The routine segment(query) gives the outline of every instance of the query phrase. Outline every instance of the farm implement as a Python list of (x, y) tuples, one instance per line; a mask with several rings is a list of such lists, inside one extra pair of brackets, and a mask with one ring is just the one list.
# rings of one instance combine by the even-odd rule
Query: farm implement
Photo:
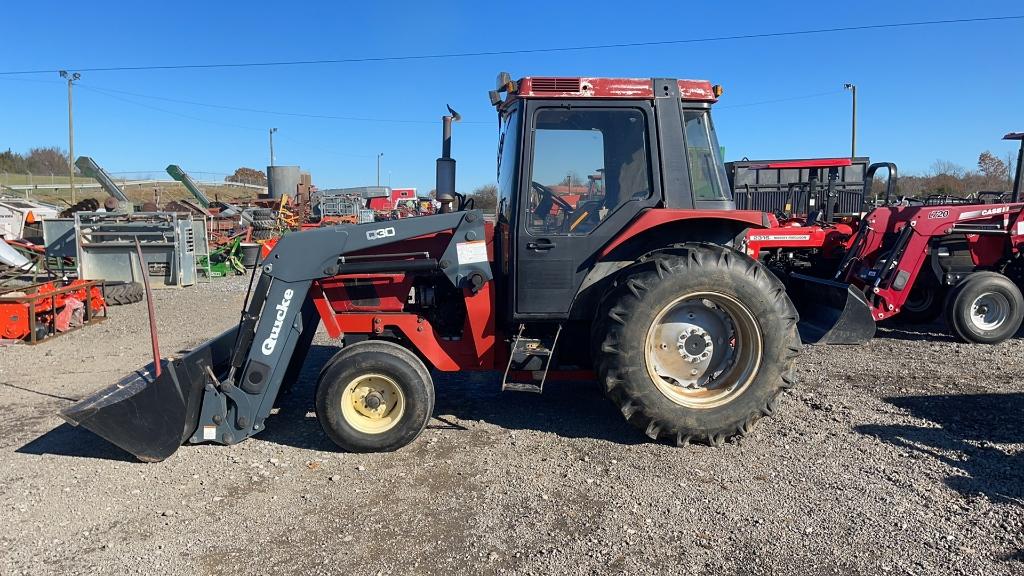
[(18, 340), (33, 344), (48, 338), (104, 319), (106, 315), (106, 305), (101, 289), (102, 281), (75, 280), (67, 283), (53, 281), (12, 288), (6, 288), (0, 291), (0, 338), (7, 340)]

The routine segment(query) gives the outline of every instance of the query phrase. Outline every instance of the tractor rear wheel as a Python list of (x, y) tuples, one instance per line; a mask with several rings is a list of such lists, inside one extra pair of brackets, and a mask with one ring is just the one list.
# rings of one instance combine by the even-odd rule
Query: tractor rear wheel
[(980, 271), (971, 274), (951, 291), (946, 304), (947, 321), (956, 336), (967, 342), (995, 344), (1014, 336), (1024, 320), (1024, 299), (1019, 288), (1007, 277), (996, 272)]
[(628, 270), (619, 280), (597, 328), (605, 336), (597, 353), (599, 375), (609, 396), (619, 407), (626, 419), (653, 439), (669, 438), (681, 446), (695, 440), (718, 446), (728, 438), (749, 433), (759, 418), (773, 413), (778, 394), (795, 383), (794, 364), (801, 347), (796, 325), (799, 318), (780, 281), (762, 265), (735, 250), (712, 244), (688, 244), (674, 250), (658, 253)]
[(363, 341), (346, 347), (335, 355), (321, 375), (316, 394), (316, 414), (327, 436), (340, 447), (351, 452), (378, 452), (395, 450), (413, 441), (424, 429), (432, 414), (434, 403), (434, 391), (431, 377), (425, 365), (415, 354), (398, 344), (387, 341)]

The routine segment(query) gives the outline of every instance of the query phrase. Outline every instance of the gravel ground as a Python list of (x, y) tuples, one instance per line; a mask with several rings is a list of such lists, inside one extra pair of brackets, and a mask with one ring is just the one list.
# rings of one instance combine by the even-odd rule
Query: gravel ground
[[(866, 346), (808, 348), (801, 360), (800, 387), (784, 396), (777, 416), (763, 421), (753, 436), (719, 449), (697, 446), (680, 449), (650, 442), (624, 422), (593, 384), (549, 384), (543, 396), (500, 392), (497, 374), (437, 375), (437, 408), (427, 431), (411, 446), (392, 454), (355, 455), (337, 452), (322, 434), (311, 410), (314, 375), (335, 349), (325, 335), (318, 335), (304, 374), (261, 435), (234, 446), (185, 446), (163, 464), (141, 464), (88, 432), (63, 424), (55, 412), (148, 361), (149, 349), (144, 304), (112, 309), (109, 321), (41, 344), (0, 349), (0, 574), (560, 574), (1024, 574), (1024, 385), (1024, 340), (991, 347), (957, 344), (935, 327), (932, 334), (887, 329)], [(236, 322), (246, 282), (235, 279), (155, 295), (164, 354), (198, 343)]]

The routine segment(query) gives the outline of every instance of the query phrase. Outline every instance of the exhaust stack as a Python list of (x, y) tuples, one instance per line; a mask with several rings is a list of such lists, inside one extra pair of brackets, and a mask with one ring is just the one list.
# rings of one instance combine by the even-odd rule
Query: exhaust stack
[(456, 171), (456, 162), (451, 156), (452, 121), (458, 122), (462, 117), (448, 105), (449, 115), (443, 116), (443, 130), (442, 153), (441, 157), (437, 159), (436, 170), (436, 198), (441, 204), (441, 213), (451, 212), (453, 203), (456, 197), (455, 185)]

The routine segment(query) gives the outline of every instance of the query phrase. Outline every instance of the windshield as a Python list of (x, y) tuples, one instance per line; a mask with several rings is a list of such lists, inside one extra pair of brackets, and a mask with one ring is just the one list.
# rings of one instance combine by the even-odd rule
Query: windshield
[(694, 201), (729, 199), (726, 171), (720, 157), (721, 152), (711, 122), (709, 113), (705, 110), (684, 110), (686, 146)]

